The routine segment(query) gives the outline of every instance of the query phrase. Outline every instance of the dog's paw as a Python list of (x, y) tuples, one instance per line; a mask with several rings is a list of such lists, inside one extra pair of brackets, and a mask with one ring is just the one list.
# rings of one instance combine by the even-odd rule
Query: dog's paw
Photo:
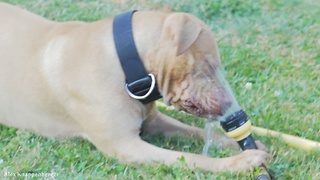
[(267, 166), (267, 164), (266, 160), (268, 159), (272, 159), (272, 156), (266, 152), (261, 150), (251, 149), (252, 150), (247, 150), (235, 156), (234, 155), (234, 159), (230, 166), (231, 170), (236, 171), (251, 170), (255, 167), (259, 166), (263, 164), (263, 165)]
[(255, 141), (255, 142), (259, 150), (266, 151), (264, 152), (269, 152), (269, 150), (267, 146), (260, 141), (258, 140)]

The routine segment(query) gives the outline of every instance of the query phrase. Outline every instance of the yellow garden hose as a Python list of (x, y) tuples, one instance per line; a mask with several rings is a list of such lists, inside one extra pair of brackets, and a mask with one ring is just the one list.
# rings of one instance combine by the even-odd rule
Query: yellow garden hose
[(266, 136), (270, 136), (282, 139), (285, 142), (290, 146), (300, 149), (308, 151), (315, 150), (317, 149), (320, 150), (320, 143), (318, 142), (291, 135), (275, 131), (259, 127), (253, 126), (251, 126), (251, 130), (257, 134), (259, 135)]

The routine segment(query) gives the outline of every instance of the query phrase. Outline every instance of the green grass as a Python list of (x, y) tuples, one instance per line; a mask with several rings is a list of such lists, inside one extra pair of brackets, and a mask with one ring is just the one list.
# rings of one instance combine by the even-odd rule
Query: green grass
[[(171, 11), (182, 11), (194, 14), (207, 23), (211, 28), (219, 46), (222, 60), (225, 66), (227, 78), (234, 90), (240, 104), (246, 111), (256, 125), (317, 141), (320, 141), (320, 17), (320, 1), (316, 0), (241, 0), (237, 1), (227, 0), (202, 0), (194, 1), (168, 0), (134, 1), (119, 3), (100, 0), (93, 1), (85, 0), (80, 1), (72, 0), (3, 0), (12, 3), (53, 20), (65, 21), (70, 20), (92, 21), (107, 17), (111, 17), (117, 14), (131, 9)], [(57, 179), (228, 179), (248, 179), (252, 178), (252, 173), (218, 173), (204, 172), (200, 170), (187, 170), (181, 162), (171, 166), (157, 165), (130, 166), (119, 164), (116, 159), (106, 158), (89, 142), (79, 139), (72, 139), (60, 141), (40, 137), (28, 132), (2, 126), (0, 130), (0, 179), (25, 179), (21, 177), (4, 177), (5, 173), (47, 173), (54, 172), (58, 174)], [(320, 179), (320, 157), (319, 152), (307, 152), (287, 146), (280, 140), (269, 137), (254, 136), (269, 146), (270, 151), (274, 158), (270, 163), (270, 167), (276, 174), (279, 179), (313, 180)], [(143, 137), (148, 141), (165, 148), (200, 153), (203, 145), (202, 141), (198, 139), (191, 140), (177, 137), (167, 139), (160, 137)], [(187, 123), (203, 127), (204, 120), (187, 115), (161, 108), (162, 111)], [(223, 157), (238, 153), (231, 150), (221, 151), (213, 147), (210, 152), (212, 156)], [(244, 87), (249, 82), (253, 84), (250, 90)], [(47, 179), (38, 177), (32, 179)]]

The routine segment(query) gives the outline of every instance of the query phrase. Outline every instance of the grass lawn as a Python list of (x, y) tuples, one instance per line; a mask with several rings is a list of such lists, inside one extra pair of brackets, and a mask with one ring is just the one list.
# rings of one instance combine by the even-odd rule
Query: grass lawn
[[(314, 140), (320, 142), (320, 12), (320, 0), (241, 0), (237, 1), (227, 0), (135, 0), (131, 1), (121, 0), (95, 0), (0, 0), (20, 6), (50, 19), (60, 21), (75, 20), (92, 21), (112, 16), (130, 9), (172, 11), (182, 11), (194, 14), (204, 21), (210, 26), (219, 46), (221, 57), (226, 70), (226, 75), (238, 98), (239, 103), (251, 118), (255, 125)], [(56, 179), (147, 179), (251, 179), (253, 174), (249, 172), (237, 173), (218, 173), (204, 172), (200, 170), (187, 170), (181, 162), (169, 167), (160, 164), (156, 165), (131, 166), (119, 164), (116, 159), (106, 158), (90, 142), (80, 139), (72, 139), (60, 141), (41, 137), (28, 132), (6, 127), (0, 125), (0, 179), (25, 179), (21, 177), (8, 177), (14, 173), (56, 173)], [(270, 167), (275, 173), (279, 179), (314, 180), (320, 179), (320, 152), (307, 152), (290, 147), (278, 139), (254, 135), (258, 139), (262, 140), (269, 148), (274, 160), (270, 162)], [(148, 141), (165, 148), (191, 152), (200, 153), (204, 144), (201, 139), (173, 138), (167, 139), (160, 137), (143, 137)], [(165, 113), (189, 124), (204, 127), (204, 120), (182, 113), (160, 108)], [(217, 157), (225, 157), (240, 152), (235, 150), (222, 151), (213, 147), (208, 154)], [(252, 89), (245, 88), (247, 83), (252, 83)], [(51, 179), (43, 177), (33, 177), (33, 179)]]

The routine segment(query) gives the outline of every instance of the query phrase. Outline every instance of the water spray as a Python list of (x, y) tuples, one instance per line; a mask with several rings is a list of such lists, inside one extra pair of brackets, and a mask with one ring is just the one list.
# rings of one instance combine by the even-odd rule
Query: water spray
[[(246, 114), (243, 110), (239, 110), (230, 115), (225, 118), (225, 120), (220, 122), (220, 123), (222, 127), (225, 131), (227, 136), (228, 136), (235, 139), (238, 143), (242, 150), (253, 149), (257, 149), (257, 146), (251, 134), (251, 122), (248, 118)], [(267, 168), (263, 165), (262, 164), (259, 168), (258, 175), (255, 180), (272, 180), (273, 178)]]

